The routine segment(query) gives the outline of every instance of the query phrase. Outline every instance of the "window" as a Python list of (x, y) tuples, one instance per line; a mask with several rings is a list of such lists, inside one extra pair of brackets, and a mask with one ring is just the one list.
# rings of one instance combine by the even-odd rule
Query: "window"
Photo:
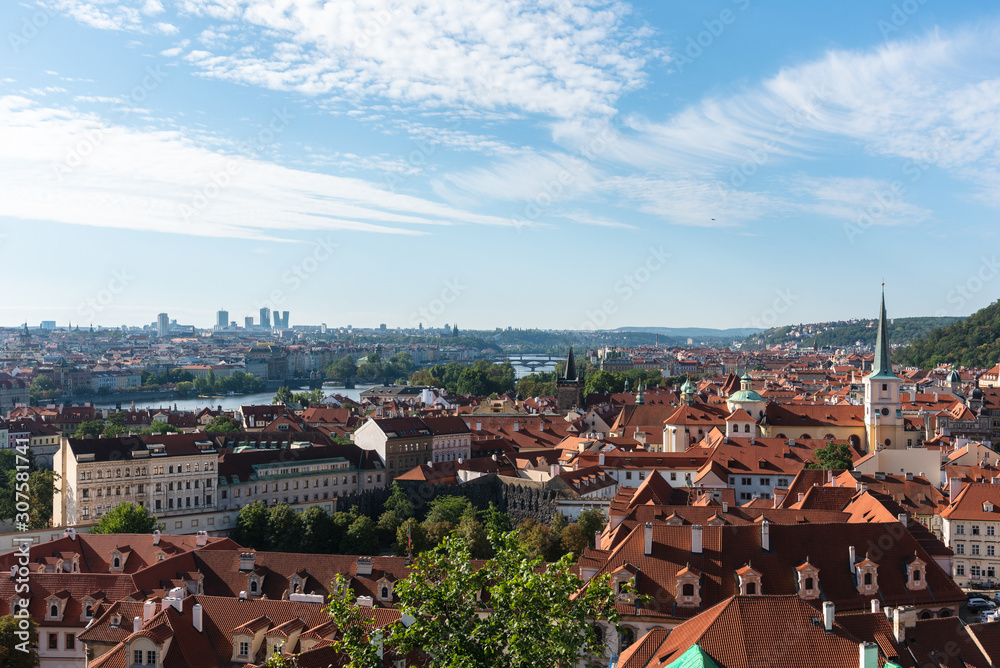
[(957, 535), (964, 535), (965, 531), (964, 530), (964, 525), (960, 524), (958, 524), (955, 529)]
[(959, 543), (955, 545), (955, 554), (962, 555), (966, 554), (965, 553), (965, 548), (964, 544), (960, 543)]
[(48, 633), (48, 649), (54, 650), (58, 649), (58, 633)]
[(58, 617), (58, 608), (56, 604), (51, 604), (50, 609), (49, 616), (53, 618)]
[(771, 484), (771, 479), (768, 477), (762, 477), (760, 480), (760, 484), (763, 486), (770, 486)]
[(147, 650), (146, 655), (146, 663), (150, 665), (155, 665), (156, 661), (156, 656), (154, 650)]
[(873, 578), (871, 573), (869, 572), (868, 572), (864, 574), (864, 583), (867, 587), (873, 584)]
[(239, 646), (239, 656), (247, 656), (249, 652), (249, 643), (245, 641), (240, 641)]
[(957, 564), (956, 567), (956, 576), (964, 576), (965, 574), (965, 566), (962, 564)]
[(631, 480), (632, 478), (632, 473), (630, 472), (626, 472), (625, 476), (626, 480)]
[(777, 482), (777, 486), (784, 488), (788, 487), (788, 479), (783, 478), (779, 478)]
[(971, 528), (971, 534), (975, 536), (976, 536), (980, 535), (980, 526), (978, 525), (973, 525)]
[(75, 650), (75, 635), (72, 633), (66, 633), (64, 639), (64, 649), (69, 650)]
[(913, 580), (916, 581), (920, 581), (921, 579), (921, 571), (917, 570), (914, 570), (913, 575)]
[(748, 486), (752, 485), (752, 478), (747, 477), (743, 477), (741, 480), (741, 484), (744, 486)]
[(133, 663), (136, 665), (142, 665), (143, 651), (139, 649), (133, 650), (133, 659), (134, 659)]
[(682, 596), (687, 597), (694, 597), (694, 585), (690, 583), (685, 583), (682, 587)]
[(808, 590), (813, 590), (814, 588), (814, 578), (810, 577), (808, 577), (805, 581), (805, 589)]
[(978, 543), (975, 543), (971, 544), (971, 555), (975, 556), (979, 556), (980, 552), (980, 546)]
[(989, 536), (994, 536), (995, 534), (995, 527), (992, 525), (990, 525), (986, 527), (986, 535)]
[(116, 568), (120, 568), (120, 557), (116, 556), (115, 556), (113, 560), (113, 567)]
[(746, 590), (746, 595), (756, 595), (756, 583), (752, 582), (747, 583), (745, 588)]
[(972, 565), (970, 568), (970, 577), (977, 578), (981, 577), (981, 567), (978, 565)]
[(989, 557), (995, 556), (995, 546), (993, 545), (987, 545), (986, 548), (986, 556), (991, 556)]

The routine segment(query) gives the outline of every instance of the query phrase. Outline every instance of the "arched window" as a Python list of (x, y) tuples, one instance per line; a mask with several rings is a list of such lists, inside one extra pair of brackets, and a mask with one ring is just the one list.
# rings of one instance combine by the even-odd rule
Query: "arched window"
[(870, 572), (864, 574), (864, 584), (867, 585), (872, 585), (873, 582), (872, 575)]
[(803, 439), (810, 439), (812, 438), (810, 434), (806, 433), (807, 434), (802, 434), (800, 438)]
[(749, 432), (750, 430), (750, 426), (749, 424), (745, 424), (744, 428), (744, 432)]
[(383, 585), (381, 592), (381, 597), (384, 599), (388, 599), (389, 597), (388, 587), (384, 586)]
[(120, 557), (116, 556), (115, 556), (113, 560), (113, 567), (116, 568), (120, 568)]
[(946, 618), (951, 616), (952, 614), (951, 610), (947, 609), (944, 609), (939, 612), (939, 617), (942, 618)]
[(258, 585), (257, 581), (251, 581), (250, 585), (251, 591), (251, 592), (256, 593), (258, 590)]
[(50, 617), (58, 617), (58, 607), (55, 603), (50, 606)]
[(920, 618), (921, 619), (929, 619), (933, 618), (933, 614), (928, 610), (926, 610), (921, 613)]
[(919, 581), (921, 580), (922, 574), (920, 570), (914, 570), (913, 573), (913, 577), (914, 581)]
[(812, 577), (808, 577), (805, 581), (805, 588), (806, 590), (810, 590), (814, 589), (814, 580)]
[(694, 591), (694, 585), (690, 583), (685, 583), (682, 588), (682, 595), (686, 597), (693, 597), (695, 592)]

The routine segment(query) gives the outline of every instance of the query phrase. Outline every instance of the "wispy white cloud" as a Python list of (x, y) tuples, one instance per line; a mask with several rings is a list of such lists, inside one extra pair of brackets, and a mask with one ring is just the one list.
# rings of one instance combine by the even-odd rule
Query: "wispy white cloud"
[[(289, 90), (353, 101), (379, 100), (430, 107), (541, 114), (558, 118), (613, 114), (620, 95), (645, 83), (644, 67), (651, 58), (665, 58), (663, 51), (650, 47), (651, 30), (631, 24), (630, 5), (619, 0), (483, 0), (471, 11), (468, 3), (451, 0), (429, 3), (395, 3), (354, 0), (320, 3), (309, 0), (182, 0), (177, 13), (186, 20), (221, 22), (204, 30), (201, 40), (206, 49), (189, 52), (185, 58), (206, 76), (280, 90)], [(147, 0), (124, 0), (110, 5), (102, 0), (57, 0), (59, 8), (88, 26), (107, 29), (148, 31), (141, 14), (158, 14), (158, 3)]]
[(255, 158), (205, 148), (176, 131), (141, 131), (113, 125), (96, 116), (42, 104), (21, 96), (1, 96), (0, 101), (0, 216), (86, 225), (206, 236), (287, 239), (292, 232), (311, 230), (344, 230), (399, 234), (423, 234), (437, 226), (463, 223), (502, 226), (512, 224), (505, 219), (467, 212), (424, 199), (398, 194), (361, 179), (290, 169)]

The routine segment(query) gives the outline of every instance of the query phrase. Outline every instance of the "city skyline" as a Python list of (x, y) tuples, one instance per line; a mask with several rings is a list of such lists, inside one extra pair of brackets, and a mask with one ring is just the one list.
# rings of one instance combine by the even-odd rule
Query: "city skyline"
[[(878, 284), (886, 281), (893, 317), (969, 314), (994, 301), (999, 263), (989, 251), (997, 208), (1000, 10), (982, 1), (952, 5), (851, 2), (821, 7), (728, 0), (687, 7), (648, 2), (488, 3), (475, 15), (452, 1), (421, 9), (393, 4), (291, 2), (279, 13), (262, 0), (177, 2), (68, 0), (56, 9), (29, 1), (0, 7), (5, 55), (0, 76), (0, 233), (12, 275), (32, 275), (31, 289), (13, 291), (0, 309), (0, 320), (114, 325), (154, 323), (159, 311), (201, 327), (212, 322), (223, 298), (233, 320), (288, 310), (302, 325), (424, 327), (600, 329), (628, 326), (738, 328), (863, 318), (875, 313)], [(964, 241), (959, 268), (951, 257), (955, 238)]]

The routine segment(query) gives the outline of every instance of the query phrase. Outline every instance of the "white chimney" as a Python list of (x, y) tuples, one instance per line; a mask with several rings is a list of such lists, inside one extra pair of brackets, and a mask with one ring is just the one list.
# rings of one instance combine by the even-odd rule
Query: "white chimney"
[(295, 602), (299, 602), (320, 604), (324, 604), (325, 602), (324, 596), (319, 594), (311, 594), (293, 593), (289, 595), (289, 600)]
[(859, 668), (878, 668), (879, 664), (879, 649), (877, 644), (870, 642), (861, 642), (859, 645)]
[(513, 431), (515, 432), (519, 432), (519, 422), (515, 421), (513, 424)]
[(605, 453), (600, 451), (599, 456), (599, 466), (604, 466), (605, 464)]
[(703, 527), (700, 525), (693, 525), (691, 528), (691, 554), (703, 554)]
[(595, 548), (600, 549), (601, 549), (601, 545), (602, 541), (601, 539), (602, 533), (601, 531), (595, 531)]
[(729, 506), (727, 501), (723, 501), (722, 504), (722, 513), (724, 514), (728, 513)]
[(238, 599), (240, 601), (246, 601), (247, 599), (247, 594), (246, 590), (241, 590), (239, 594)]
[(804, 493), (801, 493), (801, 492), (797, 494), (797, 501), (800, 502), (802, 501), (804, 497)]
[(241, 552), (239, 556), (239, 571), (250, 571), (254, 570), (255, 564), (255, 552)]
[(962, 489), (962, 478), (958, 477), (952, 477), (949, 481), (949, 504), (954, 502)]
[(153, 544), (154, 546), (158, 546), (160, 542), (160, 537), (161, 533), (159, 529), (153, 531)]
[(653, 526), (651, 522), (647, 522), (645, 525), (644, 540), (644, 555), (649, 556), (652, 554), (653, 540)]
[(144, 621), (147, 621), (153, 617), (156, 611), (156, 602), (153, 600), (148, 600), (144, 602), (143, 609), (143, 617)]
[(823, 603), (823, 616), (824, 628), (826, 632), (832, 632), (835, 615), (835, 603), (828, 601)]
[(770, 551), (770, 546), (769, 523), (766, 519), (761, 524), (761, 549), (766, 552)]
[(879, 613), (880, 611), (880, 604), (878, 599), (872, 599), (871, 604), (871, 612), (874, 613)]
[(369, 607), (369, 608), (373, 607), (373, 598), (369, 596), (362, 596), (357, 598), (356, 604), (360, 607)]
[(142, 627), (142, 618), (136, 615), (133, 619), (133, 633), (136, 633), (140, 631)]
[(172, 607), (179, 612), (182, 612), (182, 599), (167, 596), (169, 597), (162, 599), (161, 606), (161, 611), (165, 610), (170, 607)]
[(560, 471), (558, 464), (550, 464), (550, 478), (554, 478), (557, 477)]
[(203, 608), (201, 604), (194, 604), (192, 611), (192, 623), (194, 628), (200, 633), (203, 631)]
[(909, 472), (905, 473), (905, 480), (908, 481), (912, 481), (914, 480), (914, 476), (912, 472)]
[(898, 520), (904, 527), (909, 525), (908, 524), (908, 514), (904, 512), (898, 514)]
[(208, 539), (208, 535), (207, 531), (198, 531), (196, 534), (196, 547), (203, 547), (207, 545)]
[(356, 564), (356, 575), (359, 577), (367, 577), (371, 576), (373, 568), (373, 559), (370, 557), (358, 557)]
[(76, 532), (74, 528), (70, 527), (70, 528), (66, 529), (64, 533), (64, 536), (68, 537), (75, 542), (76, 538)]
[(854, 574), (856, 573), (856, 548), (852, 544), (849, 548), (849, 558), (851, 573)]

